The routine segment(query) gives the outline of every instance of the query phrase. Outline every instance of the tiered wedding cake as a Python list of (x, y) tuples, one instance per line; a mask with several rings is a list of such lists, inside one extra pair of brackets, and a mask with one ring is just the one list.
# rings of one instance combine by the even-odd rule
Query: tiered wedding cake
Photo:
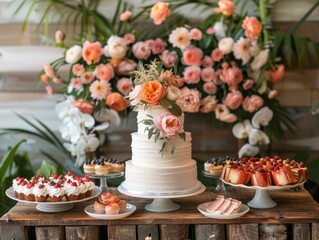
[[(169, 140), (175, 147), (174, 153), (172, 155), (171, 151), (167, 151), (162, 154), (161, 151), (164, 140), (160, 140), (154, 141), (154, 136), (150, 139), (148, 139), (148, 131), (145, 131), (146, 125), (141, 122), (146, 119), (151, 119), (150, 116), (154, 119), (166, 111), (162, 106), (153, 106), (146, 109), (139, 108), (137, 117), (138, 127), (138, 131), (132, 134), (132, 159), (127, 162), (125, 174), (126, 178), (122, 186), (132, 192), (170, 193), (185, 194), (195, 191), (202, 186), (197, 179), (197, 171), (196, 162), (191, 159), (191, 133), (186, 133), (185, 141), (179, 138)], [(184, 115), (178, 117), (183, 125), (184, 120)]]

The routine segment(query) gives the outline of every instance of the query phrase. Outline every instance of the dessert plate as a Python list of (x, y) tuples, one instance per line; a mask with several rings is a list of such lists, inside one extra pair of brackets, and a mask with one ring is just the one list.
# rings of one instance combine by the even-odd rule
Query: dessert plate
[(121, 219), (129, 216), (135, 212), (136, 208), (136, 206), (132, 204), (127, 204), (127, 206), (124, 212), (119, 214), (111, 215), (105, 214), (101, 214), (95, 213), (94, 209), (94, 205), (92, 204), (84, 208), (84, 210), (89, 216), (97, 219), (106, 220), (112, 220)]
[(246, 214), (249, 210), (249, 208), (247, 205), (243, 204), (242, 203), (241, 208), (239, 212), (238, 213), (226, 215), (218, 214), (207, 212), (207, 210), (208, 206), (213, 202), (207, 202), (199, 205), (197, 209), (205, 216), (210, 218), (217, 219), (235, 219), (241, 217)]

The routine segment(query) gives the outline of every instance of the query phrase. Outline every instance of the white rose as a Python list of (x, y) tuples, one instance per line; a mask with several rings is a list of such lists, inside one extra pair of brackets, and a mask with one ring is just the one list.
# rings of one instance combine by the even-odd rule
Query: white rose
[(112, 36), (108, 39), (107, 44), (108, 45), (104, 47), (104, 52), (105, 56), (109, 56), (115, 59), (123, 59), (125, 56), (128, 49), (127, 45), (123, 38), (116, 36)]
[(167, 99), (172, 100), (170, 101), (175, 101), (179, 98), (180, 94), (180, 92), (179, 88), (178, 88), (174, 86), (169, 86), (167, 90), (167, 96), (166, 94)]
[(80, 60), (82, 56), (82, 48), (80, 46), (76, 45), (72, 46), (74, 47), (69, 48), (66, 52), (66, 54), (65, 61), (70, 64), (74, 64)]
[(223, 39), (219, 41), (218, 46), (218, 47), (224, 54), (228, 54), (232, 52), (232, 49), (234, 44), (234, 40), (232, 38), (228, 37), (229, 38), (223, 38)]
[(260, 51), (260, 53), (255, 57), (250, 66), (253, 71), (257, 71), (258, 70), (267, 62), (269, 53), (269, 49), (265, 49), (265, 50)]

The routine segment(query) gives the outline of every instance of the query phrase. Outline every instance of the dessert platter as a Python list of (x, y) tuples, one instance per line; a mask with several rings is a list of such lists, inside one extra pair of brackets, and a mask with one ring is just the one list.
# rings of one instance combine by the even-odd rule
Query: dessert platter
[(199, 212), (206, 216), (210, 218), (219, 219), (233, 219), (241, 217), (246, 214), (249, 210), (249, 207), (239, 201), (235, 199), (230, 198), (226, 198), (219, 194), (213, 202), (208, 202), (200, 204), (198, 207)]
[(111, 158), (107, 158), (103, 156), (101, 156), (101, 157), (86, 161), (83, 166), (83, 170), (86, 175), (93, 179), (100, 179), (100, 188), (101, 188), (103, 192), (109, 191), (109, 189), (107, 183), (107, 179), (110, 179), (122, 177), (124, 174), (124, 163), (116, 159)]
[(223, 182), (234, 187), (239, 187), (256, 190), (253, 199), (248, 202), (248, 206), (255, 208), (262, 209), (271, 208), (277, 205), (271, 198), (268, 191), (273, 190), (281, 190), (299, 187), (303, 187), (303, 185), (306, 181), (308, 177), (308, 170), (303, 162), (299, 163), (294, 160), (284, 159), (277, 156), (273, 158), (268, 157), (262, 158), (243, 158), (239, 161), (235, 162), (230, 162), (224, 166), (221, 178)]
[(95, 198), (101, 193), (101, 189), (98, 187), (86, 176), (80, 177), (73, 175), (73, 173), (69, 171), (67, 175), (61, 175), (53, 174), (47, 179), (40, 175), (31, 178), (30, 180), (18, 177), (14, 179), (12, 187), (6, 190), (6, 195), (10, 198), (16, 201), (32, 205), (36, 204), (36, 208), (40, 211), (47, 212), (59, 212), (66, 211), (72, 208), (74, 203), (86, 201)]
[(136, 206), (132, 204), (126, 203), (126, 201), (118, 198), (116, 195), (112, 195), (111, 193), (107, 192), (101, 194), (94, 204), (87, 206), (84, 210), (88, 215), (94, 218), (104, 220), (112, 220), (121, 219), (129, 216), (135, 212), (136, 208)]

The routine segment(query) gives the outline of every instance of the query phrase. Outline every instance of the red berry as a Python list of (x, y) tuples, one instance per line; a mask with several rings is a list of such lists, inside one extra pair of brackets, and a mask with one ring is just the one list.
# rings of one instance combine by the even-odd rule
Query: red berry
[(72, 171), (68, 171), (67, 174), (68, 176), (72, 176), (73, 174), (73, 172)]
[(61, 185), (58, 183), (57, 182), (54, 186), (54, 188), (61, 188)]
[(33, 187), (34, 186), (33, 183), (32, 184), (31, 182), (27, 184), (27, 188), (29, 189)]
[(51, 177), (54, 179), (58, 179), (59, 176), (55, 173), (54, 173), (50, 175), (52, 176)]
[(305, 163), (304, 162), (300, 162), (299, 166), (300, 168), (304, 168), (305, 167)]
[(22, 181), (20, 185), (24, 186), (28, 184), (27, 183), (26, 181)]
[(72, 182), (71, 186), (73, 186), (77, 187), (77, 183), (76, 182)]
[(276, 157), (275, 155), (273, 159), (275, 160), (279, 160), (280, 158), (280, 157), (276, 155)]
[(39, 190), (40, 189), (44, 188), (44, 185), (40, 184), (42, 185), (38, 185)]

